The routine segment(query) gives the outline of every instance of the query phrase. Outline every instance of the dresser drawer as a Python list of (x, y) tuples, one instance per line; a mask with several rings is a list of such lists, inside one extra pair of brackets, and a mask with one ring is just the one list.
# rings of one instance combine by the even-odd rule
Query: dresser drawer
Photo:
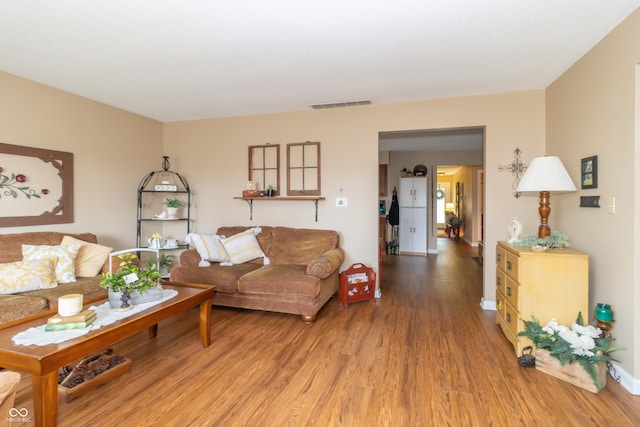
[(504, 291), (502, 291), (508, 302), (517, 310), (519, 309), (518, 296), (518, 283), (510, 277), (506, 277), (506, 282)]
[(506, 250), (499, 246), (496, 249), (496, 267), (504, 271), (506, 271)]
[(516, 281), (519, 281), (518, 270), (518, 263), (519, 257), (515, 254), (505, 250), (505, 266), (504, 270), (509, 277)]
[(504, 319), (506, 315), (506, 298), (505, 298), (503, 293), (499, 291), (496, 291), (496, 304), (497, 316), (502, 317), (500, 318)]
[(504, 304), (505, 308), (505, 314), (504, 318), (508, 326), (510, 331), (512, 332), (515, 337), (518, 333), (518, 323), (519, 321), (518, 316), (518, 312), (514, 309), (512, 305), (507, 302)]
[(497, 268), (496, 273), (496, 290), (499, 291), (504, 294), (506, 292), (506, 288), (507, 278), (506, 273), (502, 270)]

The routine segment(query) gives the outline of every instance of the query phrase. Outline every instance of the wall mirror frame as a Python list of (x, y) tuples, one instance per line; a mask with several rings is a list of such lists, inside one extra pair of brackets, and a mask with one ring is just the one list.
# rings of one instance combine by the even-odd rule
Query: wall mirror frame
[(321, 167), (320, 142), (308, 142), (287, 144), (287, 196), (319, 196), (321, 193)]
[(249, 146), (249, 153), (248, 157), (249, 161), (248, 170), (249, 181), (256, 182), (258, 190), (266, 190), (268, 186), (274, 187), (274, 195), (280, 195), (280, 144), (268, 144), (261, 145)]
[(73, 223), (73, 153), (0, 143), (0, 227)]

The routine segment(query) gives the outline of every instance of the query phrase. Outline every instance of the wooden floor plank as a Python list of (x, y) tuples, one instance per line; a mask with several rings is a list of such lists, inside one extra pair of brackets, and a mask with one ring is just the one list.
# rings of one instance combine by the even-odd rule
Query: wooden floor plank
[[(632, 396), (612, 379), (600, 394), (593, 394), (532, 369), (519, 367), (512, 348), (495, 323), (495, 312), (481, 310), (482, 270), (468, 244), (438, 238), (440, 253), (428, 256), (384, 256), (381, 299), (377, 304), (361, 302), (342, 309), (336, 297), (329, 301), (312, 325), (302, 323), (299, 316), (215, 307), (212, 314), (212, 345), (204, 349), (199, 340), (197, 308), (160, 324), (157, 338), (150, 340), (144, 331), (114, 346), (115, 351), (133, 360), (131, 372), (69, 403), (59, 402), (59, 426), (134, 426), (460, 426), (640, 426), (640, 396)], [(23, 374), (15, 406), (33, 411), (29, 377)]]

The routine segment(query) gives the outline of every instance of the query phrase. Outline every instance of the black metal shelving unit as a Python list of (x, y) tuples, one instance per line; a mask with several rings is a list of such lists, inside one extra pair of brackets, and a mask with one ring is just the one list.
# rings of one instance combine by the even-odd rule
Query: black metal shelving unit
[[(137, 230), (136, 243), (137, 247), (148, 247), (148, 239), (156, 232), (165, 238), (172, 238), (178, 241), (177, 247), (164, 247), (159, 249), (166, 250), (186, 249), (190, 246), (183, 240), (191, 229), (191, 189), (185, 177), (179, 173), (170, 170), (169, 156), (163, 156), (162, 169), (150, 172), (139, 183), (137, 197)], [(181, 199), (181, 215), (173, 219), (159, 217), (164, 208), (164, 200), (169, 197)]]

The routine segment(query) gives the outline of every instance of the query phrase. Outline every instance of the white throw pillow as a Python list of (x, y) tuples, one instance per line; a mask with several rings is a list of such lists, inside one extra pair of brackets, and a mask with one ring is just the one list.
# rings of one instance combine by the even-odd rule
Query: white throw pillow
[(229, 255), (231, 263), (235, 264), (239, 264), (247, 262), (257, 258), (265, 256), (254, 234), (261, 232), (260, 228), (253, 228), (221, 240), (224, 247)]
[(209, 262), (228, 262), (230, 259), (229, 255), (221, 242), (221, 237), (217, 235), (208, 235), (193, 233), (191, 233), (186, 236), (185, 241), (190, 245), (194, 246), (201, 258), (200, 266), (206, 266), (210, 265)]
[(79, 244), (80, 246), (76, 259), (76, 271), (75, 273), (77, 277), (93, 277), (99, 274), (113, 248), (93, 243), (87, 242), (68, 236), (64, 236), (61, 242), (61, 245), (68, 245)]
[(4, 264), (0, 264), (0, 294), (12, 294), (22, 292), (26, 292), (40, 289), (55, 288), (57, 284), (55, 273), (56, 261), (55, 257), (28, 261), (20, 261)]
[(34, 260), (48, 258), (57, 258), (56, 273), (56, 279), (58, 283), (68, 283), (76, 281), (75, 268), (75, 263), (80, 244), (74, 245), (61, 245), (57, 246), (39, 245), (22, 245), (22, 252), (24, 261)]

